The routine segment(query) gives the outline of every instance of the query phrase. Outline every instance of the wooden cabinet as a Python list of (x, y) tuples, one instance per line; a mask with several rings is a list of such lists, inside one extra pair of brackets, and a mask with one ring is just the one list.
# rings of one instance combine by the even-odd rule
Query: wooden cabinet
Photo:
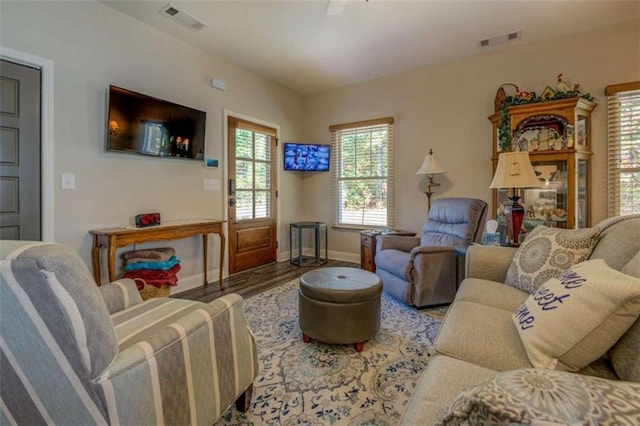
[(363, 269), (372, 272), (376, 272), (375, 258), (377, 241), (376, 240), (376, 236), (381, 235), (409, 236), (413, 236), (417, 235), (413, 232), (399, 230), (393, 231), (379, 231), (375, 230), (371, 231), (360, 231), (361, 255), (361, 269)]
[(361, 269), (363, 269), (371, 272), (375, 272), (376, 268), (374, 258), (375, 258), (376, 244), (376, 237), (374, 234), (365, 232), (364, 231), (360, 233), (361, 245)]
[[(493, 125), (493, 171), (495, 172), (499, 155), (505, 147), (500, 146), (500, 132), (508, 131), (511, 138), (511, 151), (528, 151), (534, 169), (542, 184), (540, 188), (519, 190), (520, 202), (525, 208), (524, 228), (528, 232), (539, 224), (565, 228), (581, 228), (591, 226), (591, 122), (590, 115), (596, 104), (583, 98), (574, 97), (552, 101), (526, 104), (508, 107), (508, 125), (502, 123), (504, 115), (499, 111), (489, 117)], [(502, 226), (505, 222), (503, 206), (507, 201), (508, 189), (493, 190), (493, 216)]]

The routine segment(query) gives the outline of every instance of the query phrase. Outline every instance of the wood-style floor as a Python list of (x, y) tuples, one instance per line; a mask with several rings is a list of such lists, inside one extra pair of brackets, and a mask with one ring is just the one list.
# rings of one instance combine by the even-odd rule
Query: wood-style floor
[(289, 263), (289, 261), (274, 263), (238, 273), (228, 277), (223, 280), (225, 290), (221, 291), (217, 282), (211, 283), (207, 286), (198, 287), (175, 295), (178, 298), (201, 301), (206, 303), (224, 295), (232, 293), (236, 293), (246, 298), (270, 289), (299, 277), (306, 272), (319, 267), (350, 267), (359, 268), (361, 264), (334, 260), (330, 260), (325, 264), (320, 266), (314, 265), (300, 267)]

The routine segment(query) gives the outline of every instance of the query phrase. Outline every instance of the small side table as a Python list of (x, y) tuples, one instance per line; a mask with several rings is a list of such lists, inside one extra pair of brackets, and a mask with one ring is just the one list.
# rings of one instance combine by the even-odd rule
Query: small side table
[[(312, 264), (317, 265), (321, 265), (327, 263), (328, 257), (328, 233), (326, 224), (322, 222), (296, 222), (290, 224), (290, 239), (289, 243), (290, 253), (290, 263), (299, 266), (303, 266)], [(315, 251), (315, 261), (307, 262), (303, 262), (302, 235), (304, 229), (313, 229), (315, 237), (314, 239)], [(324, 229), (324, 237), (325, 241), (324, 248), (324, 258), (321, 257), (321, 238), (320, 234), (322, 229)], [(293, 247), (294, 233), (297, 233), (297, 256), (293, 257)]]
[(372, 272), (376, 271), (375, 259), (377, 239), (375, 238), (379, 235), (410, 236), (414, 236), (417, 234), (409, 231), (397, 230), (385, 232), (374, 230), (360, 231), (361, 247), (361, 264), (360, 268)]

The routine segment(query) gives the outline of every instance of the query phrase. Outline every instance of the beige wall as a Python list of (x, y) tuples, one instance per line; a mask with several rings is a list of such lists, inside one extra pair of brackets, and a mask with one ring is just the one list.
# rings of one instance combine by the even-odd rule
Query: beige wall
[[(555, 86), (557, 73), (563, 73), (567, 81), (580, 83), (584, 91), (595, 95), (598, 106), (592, 115), (593, 187), (592, 217), (594, 224), (606, 217), (606, 100), (603, 90), (609, 84), (640, 79), (640, 20), (562, 38), (549, 42), (519, 46), (376, 80), (304, 98), (304, 128), (305, 141), (329, 143), (328, 125), (387, 116), (395, 117), (395, 227), (418, 231), (426, 218), (425, 180), (415, 174), (431, 147), (449, 172), (437, 177), (442, 184), (433, 197), (466, 196), (477, 197), (491, 203), (491, 193), (488, 187), (491, 181), (492, 127), (487, 118), (494, 110), (493, 102), (498, 87), (504, 83), (516, 83), (521, 89), (541, 93), (546, 85)], [(331, 222), (331, 198), (330, 177), (327, 173), (307, 176), (304, 182), (304, 219)], [(330, 256), (359, 259), (359, 236), (355, 231), (333, 230), (329, 234)]]
[[(90, 229), (131, 224), (135, 215), (144, 212), (159, 211), (164, 221), (191, 218), (226, 218), (222, 191), (203, 191), (203, 178), (220, 179), (224, 189), (224, 147), (223, 116), (225, 109), (279, 126), (281, 139), (299, 139), (303, 98), (283, 88), (190, 46), (168, 35), (97, 2), (2, 2), (0, 43), (5, 47), (54, 61), (54, 184), (54, 240), (71, 246), (79, 251), (86, 263), (90, 266)], [(110, 83), (207, 111), (206, 156), (220, 159), (220, 169), (206, 169), (200, 163), (177, 160), (164, 160), (104, 152), (105, 112), (106, 91)], [(182, 263), (178, 291), (201, 283), (202, 263), (202, 243), (199, 237), (163, 243), (174, 246)], [(281, 222), (287, 224), (298, 217), (296, 196), (300, 187), (300, 178), (280, 173), (280, 206)], [(219, 244), (217, 238), (211, 238), (209, 266), (212, 273), (218, 268)], [(74, 173), (77, 180), (77, 190), (60, 190), (61, 173)], [(227, 92), (216, 91), (208, 85), (212, 77), (225, 80)], [(282, 224), (281, 233), (289, 229)]]

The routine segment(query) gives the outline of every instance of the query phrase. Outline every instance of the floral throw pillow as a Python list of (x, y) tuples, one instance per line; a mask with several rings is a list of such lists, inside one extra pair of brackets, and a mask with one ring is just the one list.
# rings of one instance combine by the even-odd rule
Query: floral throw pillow
[(546, 281), (557, 276), (572, 266), (587, 259), (598, 242), (601, 232), (601, 228), (570, 229), (552, 228), (540, 224), (530, 233), (517, 250), (507, 273), (505, 283), (528, 293), (532, 294)]
[(640, 383), (614, 381), (564, 372), (539, 369), (521, 369), (499, 373), (492, 379), (483, 382), (462, 392), (453, 402), (440, 413), (438, 425), (531, 424), (578, 424), (607, 425), (618, 424), (622, 418), (634, 423), (640, 422)]

